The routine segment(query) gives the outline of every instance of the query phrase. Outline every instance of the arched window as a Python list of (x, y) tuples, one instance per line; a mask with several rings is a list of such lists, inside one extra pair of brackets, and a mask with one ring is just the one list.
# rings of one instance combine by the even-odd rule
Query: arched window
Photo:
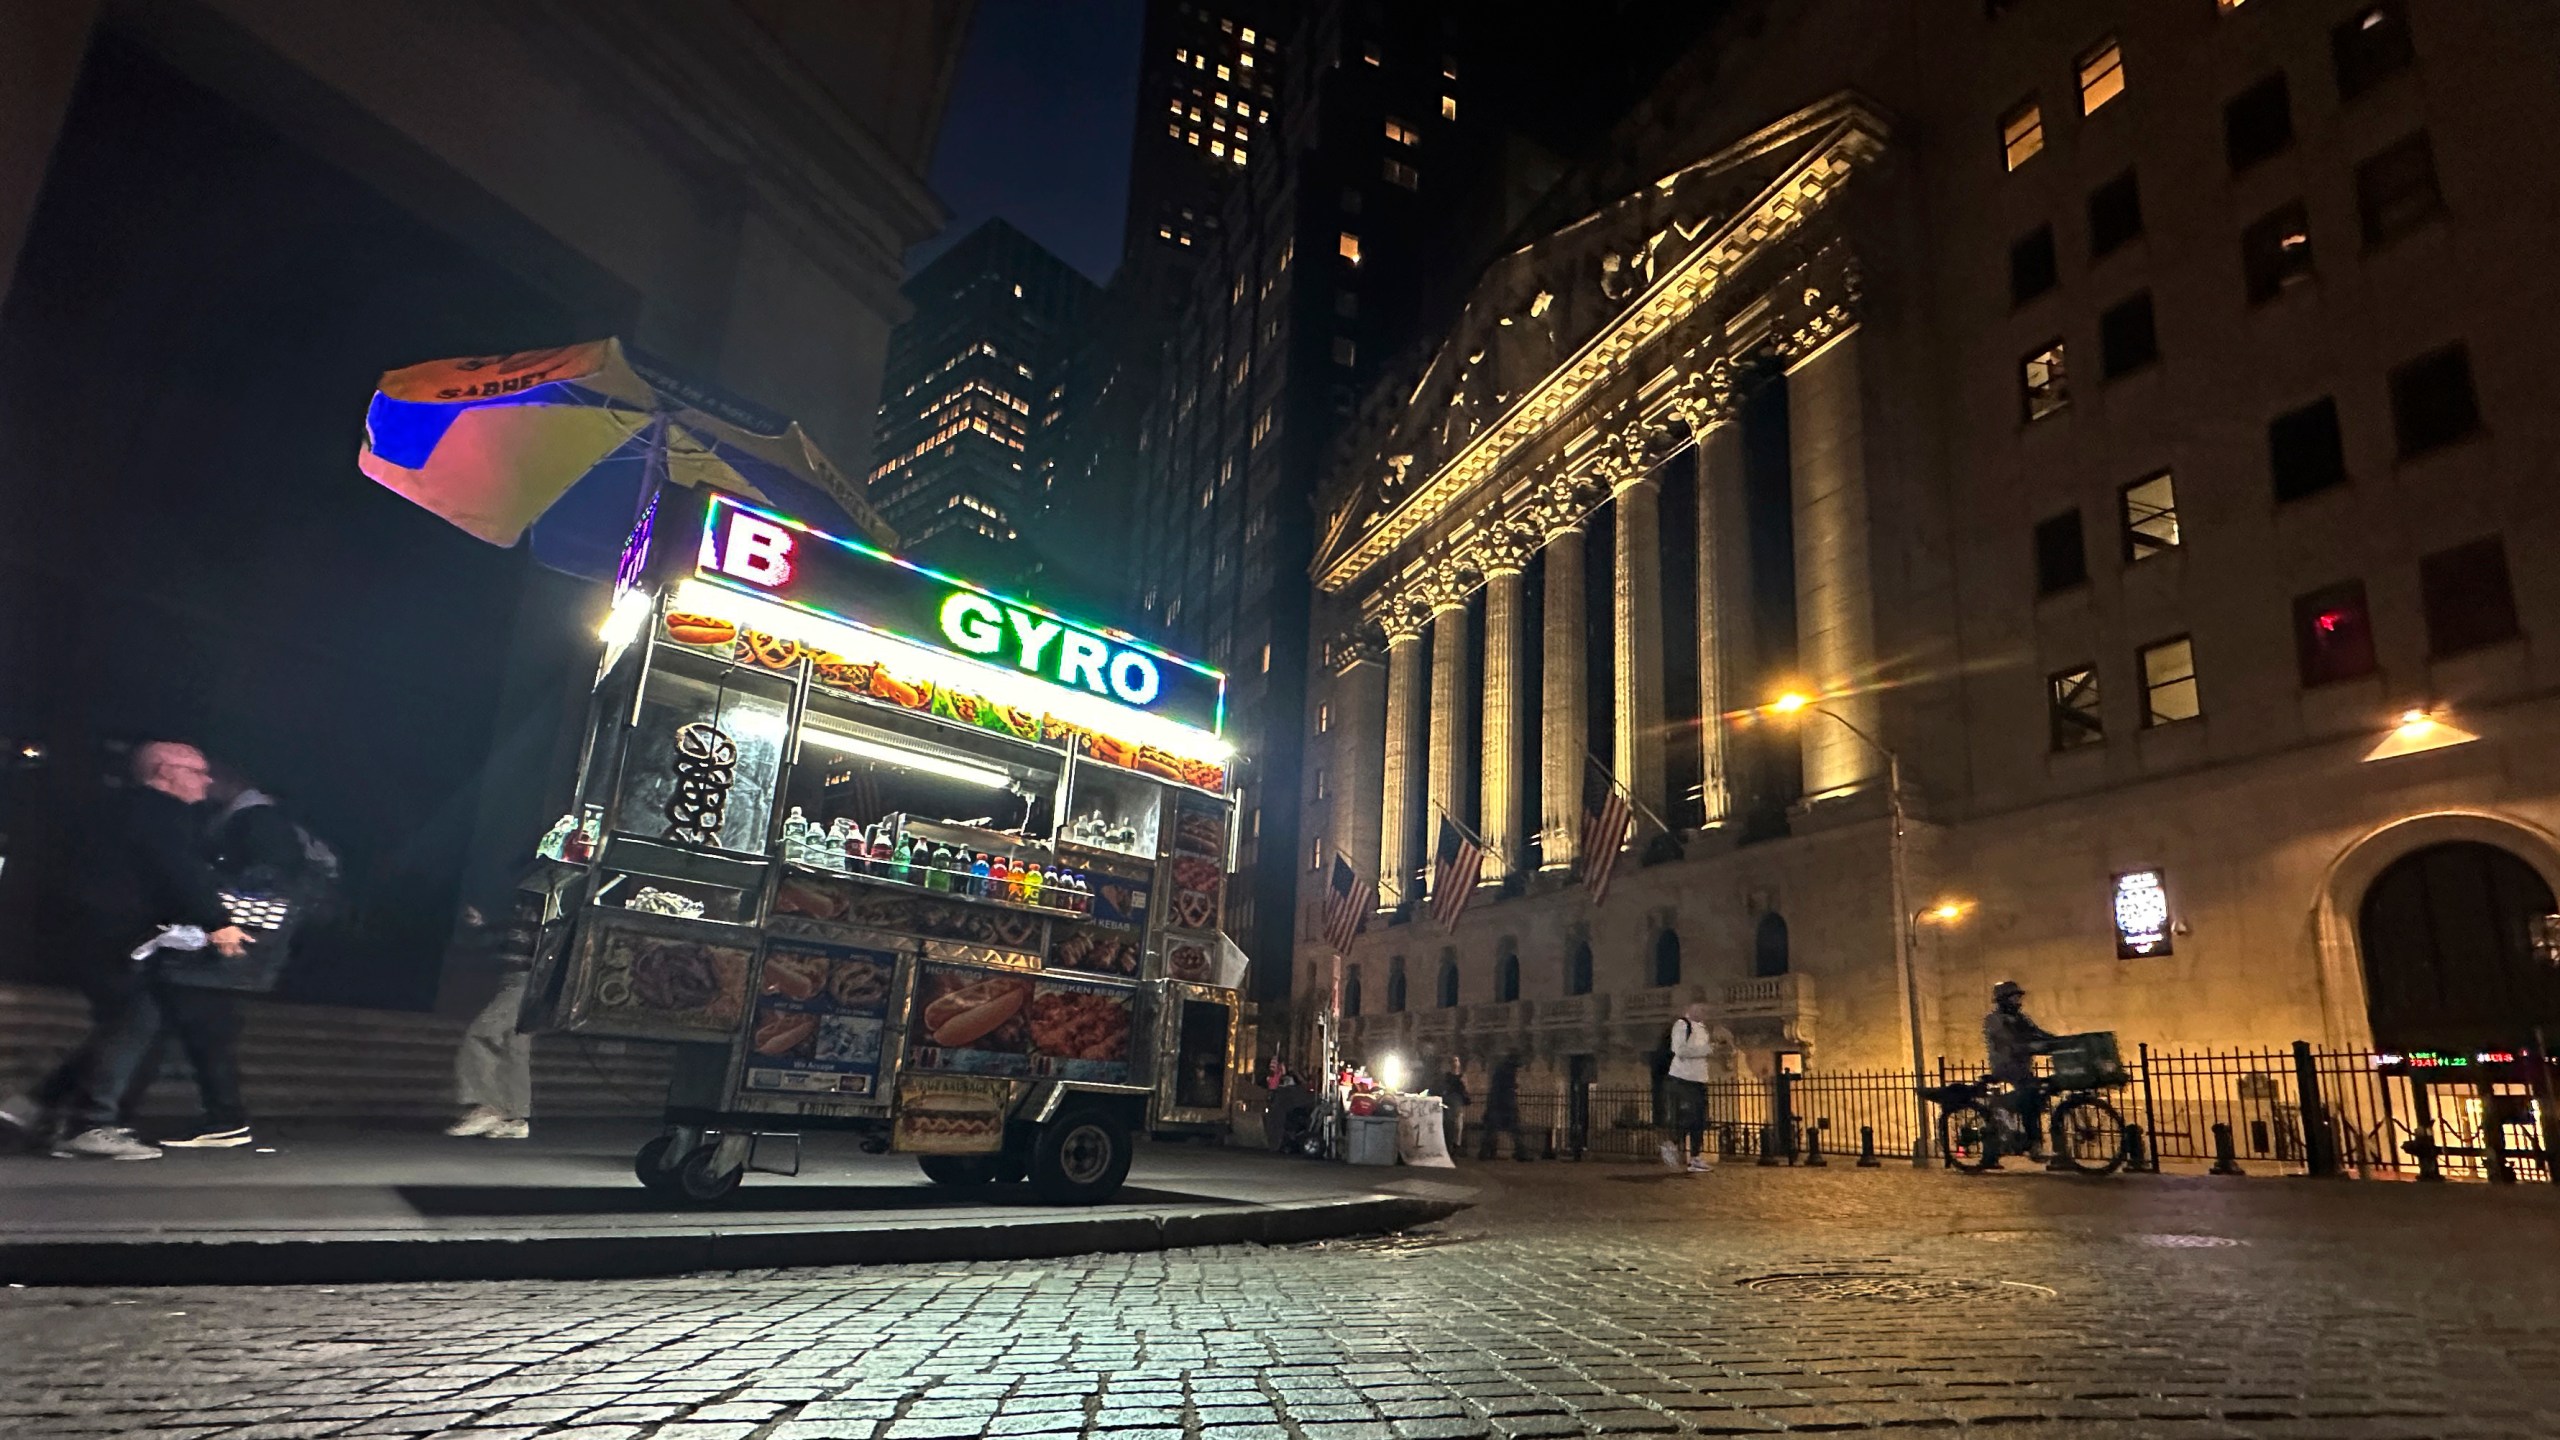
[(1441, 1009), (1453, 1008), (1458, 1004), (1459, 994), (1458, 968), (1453, 952), (1444, 951), (1440, 962), (1437, 983), (1437, 1003)]
[(1345, 1016), (1357, 1016), (1362, 1013), (1361, 972), (1358, 966), (1347, 967), (1345, 976), (1342, 1003)]
[(1503, 1003), (1516, 1002), (1519, 998), (1519, 961), (1517, 955), (1506, 950), (1497, 960), (1495, 982), (1495, 1001)]
[(1755, 977), (1765, 978), (1785, 975), (1789, 969), (1789, 946), (1787, 925), (1782, 916), (1773, 911), (1762, 916), (1755, 932), (1753, 972)]
[(1681, 982), (1681, 961), (1680, 944), (1676, 931), (1666, 929), (1657, 936), (1653, 946), (1651, 962), (1651, 983), (1657, 988), (1675, 986)]
[(1566, 979), (1566, 994), (1571, 995), (1585, 995), (1592, 992), (1594, 980), (1593, 953), (1588, 943), (1577, 943), (1568, 961)]
[(1406, 979), (1404, 957), (1391, 957), (1387, 981), (1387, 1008), (1389, 1013), (1402, 1012), (1406, 1007)]

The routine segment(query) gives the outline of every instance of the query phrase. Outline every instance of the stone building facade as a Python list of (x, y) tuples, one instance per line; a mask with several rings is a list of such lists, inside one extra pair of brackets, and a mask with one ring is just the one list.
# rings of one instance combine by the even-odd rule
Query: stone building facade
[[(2560, 170), (2517, 161), (2512, 139), (2549, 126), (2554, 18), (2526, 8), (2271, 0), (2077, 4), (1840, 1), (1740, 6), (1550, 204), (1544, 227), (1481, 275), (1464, 316), (1345, 455), (1320, 504), (1313, 675), (1296, 986), (1320, 1007), (1337, 982), (1319, 924), (1334, 854), (1378, 878), (1382, 906), (1340, 970), (1347, 1054), (1519, 1056), (1587, 1080), (1641, 1081), (1677, 1008), (1704, 998), (1763, 1067), (1787, 1050), (1826, 1070), (1975, 1055), (1991, 983), (2015, 977), (2046, 1025), (2174, 1047), (2311, 1042), (2388, 1049), (2513, 1044), (2560, 1015), (2560, 985), (2535, 940), (2560, 886), (2557, 589), (2550, 578), (2555, 287), (2539, 265), (2560, 212)], [(1452, 934), (1427, 917), (1428, 841), (1445, 813), (1484, 837), (1484, 888)], [(1621, 781), (1645, 814), (1600, 908), (1575, 883), (1583, 812)]]

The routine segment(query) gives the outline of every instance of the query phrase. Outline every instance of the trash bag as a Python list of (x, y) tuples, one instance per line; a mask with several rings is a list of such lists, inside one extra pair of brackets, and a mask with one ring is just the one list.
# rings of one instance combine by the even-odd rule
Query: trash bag
[(1420, 1167), (1455, 1168), (1447, 1149), (1442, 1122), (1443, 1104), (1438, 1098), (1425, 1095), (1403, 1097), (1399, 1103), (1399, 1133), (1398, 1158), (1403, 1164)]

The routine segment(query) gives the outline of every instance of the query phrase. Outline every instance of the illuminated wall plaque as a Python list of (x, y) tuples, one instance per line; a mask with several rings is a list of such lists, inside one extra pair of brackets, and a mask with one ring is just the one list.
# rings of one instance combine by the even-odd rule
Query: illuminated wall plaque
[(2113, 881), (2112, 910), (2119, 958), (2127, 959), (2165, 956), (2172, 953), (2170, 911), (2162, 873), (2156, 870), (2136, 870), (2117, 875)]
[(1218, 671), (1174, 655), (1117, 630), (1086, 626), (855, 542), (824, 534), (716, 495), (710, 501), (695, 573), (808, 611), (994, 665), (1214, 735), (1222, 729), (1224, 677)]

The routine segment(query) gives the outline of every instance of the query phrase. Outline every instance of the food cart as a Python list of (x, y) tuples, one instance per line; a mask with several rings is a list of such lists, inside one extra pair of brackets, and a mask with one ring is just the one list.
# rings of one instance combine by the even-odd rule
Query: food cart
[(914, 1153), (933, 1181), (963, 1187), (1026, 1180), (1043, 1201), (1090, 1204), (1120, 1187), (1138, 1134), (1216, 1133), (1228, 1119), (1246, 960), (1221, 930), (1236, 838), (1220, 673), (1108, 628), (1088, 626), (718, 492), (666, 489), (648, 504), (624, 549), (569, 814), (546, 840), (536, 877), (547, 921), (521, 1024), (528, 1031), (672, 1042), (677, 1056), (661, 1130), (634, 1159), (642, 1184), (696, 1202), (725, 1197), (749, 1170), (796, 1170), (799, 1134), (820, 1128), (858, 1133), (866, 1150)]

